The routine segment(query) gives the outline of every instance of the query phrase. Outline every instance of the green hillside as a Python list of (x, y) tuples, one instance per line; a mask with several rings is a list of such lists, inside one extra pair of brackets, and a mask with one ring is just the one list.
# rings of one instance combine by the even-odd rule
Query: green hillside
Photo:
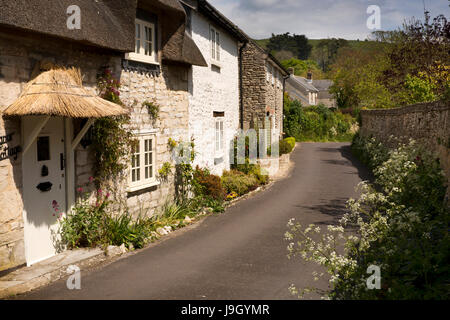
[[(340, 49), (345, 48), (357, 51), (376, 52), (384, 49), (387, 43), (366, 40), (362, 41), (356, 40), (332, 39), (307, 39), (307, 45), (311, 46), (310, 51), (304, 44), (300, 48), (290, 34), (285, 34), (280, 40), (280, 36), (275, 36), (275, 38), (255, 40), (260, 46), (267, 50), (272, 39), (272, 48), (276, 47), (279, 50), (272, 50), (271, 53), (287, 68), (293, 67), (296, 75), (305, 76), (309, 69), (313, 74), (316, 79), (321, 79), (329, 77), (328, 73), (335, 62), (339, 55)], [(296, 56), (301, 51), (303, 59)], [(303, 58), (307, 55), (307, 59)]]

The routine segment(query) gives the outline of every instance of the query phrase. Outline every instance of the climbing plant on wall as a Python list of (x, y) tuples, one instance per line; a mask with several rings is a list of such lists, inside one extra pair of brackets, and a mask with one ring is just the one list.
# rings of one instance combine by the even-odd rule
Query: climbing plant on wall
[[(130, 146), (132, 145), (132, 134), (128, 129), (130, 122), (130, 116), (121, 116), (102, 118), (96, 121), (93, 126), (92, 139), (92, 149), (94, 150), (96, 162), (95, 165), (95, 176), (98, 183), (118, 176), (127, 168), (127, 164), (126, 160), (131, 152)], [(119, 90), (121, 85), (119, 80), (115, 78), (110, 69), (105, 69), (99, 75), (97, 81), (97, 86), (101, 97), (111, 102), (123, 105), (120, 99), (120, 94)]]

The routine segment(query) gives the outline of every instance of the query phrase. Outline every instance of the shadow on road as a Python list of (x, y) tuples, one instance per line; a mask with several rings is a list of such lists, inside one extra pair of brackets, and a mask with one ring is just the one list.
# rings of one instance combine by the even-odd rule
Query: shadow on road
[(325, 221), (319, 221), (314, 224), (319, 225), (337, 225), (342, 216), (348, 211), (346, 206), (347, 198), (340, 198), (327, 202), (327, 203), (310, 206), (298, 206), (301, 208), (306, 209), (313, 212), (319, 212), (324, 215), (331, 217)]
[(352, 153), (350, 145), (345, 145), (339, 148), (326, 148), (328, 147), (319, 148), (319, 151), (324, 152), (336, 153), (340, 153), (343, 158), (348, 160), (322, 160), (323, 162), (334, 165), (340, 165), (344, 166), (353, 167), (357, 169), (359, 178), (364, 181), (374, 182), (374, 178), (372, 174)]

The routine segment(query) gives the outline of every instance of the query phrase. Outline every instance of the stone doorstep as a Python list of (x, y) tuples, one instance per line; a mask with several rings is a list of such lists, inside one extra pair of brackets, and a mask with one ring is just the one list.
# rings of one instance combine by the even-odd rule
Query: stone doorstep
[(102, 250), (98, 248), (92, 249), (85, 249), (69, 250), (43, 261), (29, 267), (24, 267), (10, 273), (5, 276), (0, 278), (0, 299), (4, 299), (14, 295), (28, 292), (51, 283), (69, 275), (67, 271), (68, 266), (73, 265), (77, 265), (81, 270), (96, 265), (120, 255), (126, 252), (122, 247), (109, 246), (106, 253)]

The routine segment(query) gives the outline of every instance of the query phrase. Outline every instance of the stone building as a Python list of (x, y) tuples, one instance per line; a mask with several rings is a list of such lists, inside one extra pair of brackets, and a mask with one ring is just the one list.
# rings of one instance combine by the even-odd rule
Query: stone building
[[(90, 99), (96, 96), (97, 75), (107, 68), (122, 82), (121, 97), (131, 115), (131, 126), (140, 147), (133, 155), (134, 161), (122, 180), (115, 183), (121, 186), (118, 195), (131, 213), (150, 213), (174, 194), (173, 181), (161, 182), (157, 179), (157, 172), (164, 162), (173, 162), (167, 141), (169, 137), (178, 140), (187, 139), (189, 95), (188, 88), (188, 73), (193, 64), (206, 66), (206, 62), (196, 45), (185, 31), (186, 17), (183, 9), (177, 0), (114, 0), (106, 1), (76, 0), (60, 0), (58, 6), (50, 6), (47, 1), (23, 0), (12, 1), (1, 0), (0, 26), (0, 150), (0, 271), (24, 264), (30, 265), (56, 254), (55, 237), (57, 218), (52, 215), (56, 202), (62, 214), (68, 212), (76, 200), (76, 189), (89, 183), (93, 168), (92, 151), (88, 143), (79, 144), (93, 119), (61, 116), (51, 110), (46, 113), (30, 110), (18, 115), (10, 109), (23, 95), (29, 81), (50, 69), (75, 67), (80, 70), (83, 77), (82, 89), (90, 92), (77, 97)], [(145, 106), (146, 101), (160, 107), (159, 117), (153, 120)], [(64, 94), (56, 91), (44, 93), (50, 96)], [(77, 13), (82, 18), (77, 29)]]
[(231, 143), (236, 135), (239, 128), (239, 109), (240, 105), (239, 94), (239, 45), (247, 41), (247, 38), (237, 27), (206, 1), (196, 1), (183, 1), (189, 23), (189, 32), (207, 61), (208, 67), (193, 66), (190, 72), (189, 79), (190, 94), (189, 119), (190, 134), (195, 140), (196, 159), (194, 165), (209, 168), (212, 173), (221, 175), (224, 170), (229, 170), (230, 164), (228, 153)]
[(287, 70), (270, 54), (253, 41), (251, 40), (241, 48), (242, 52), (241, 59), (241, 97), (242, 101), (241, 110), (241, 126), (245, 131), (250, 128), (269, 129), (276, 135), (281, 136), (283, 131), (283, 111), (284, 89), (285, 81), (289, 74)]
[(308, 73), (307, 78), (296, 76), (292, 74), (286, 82), (286, 91), (292, 99), (298, 100), (305, 106), (312, 106), (322, 104), (329, 108), (336, 108), (337, 106), (336, 101), (334, 97), (330, 92), (330, 88), (333, 84), (332, 80), (313, 80), (312, 73)]

